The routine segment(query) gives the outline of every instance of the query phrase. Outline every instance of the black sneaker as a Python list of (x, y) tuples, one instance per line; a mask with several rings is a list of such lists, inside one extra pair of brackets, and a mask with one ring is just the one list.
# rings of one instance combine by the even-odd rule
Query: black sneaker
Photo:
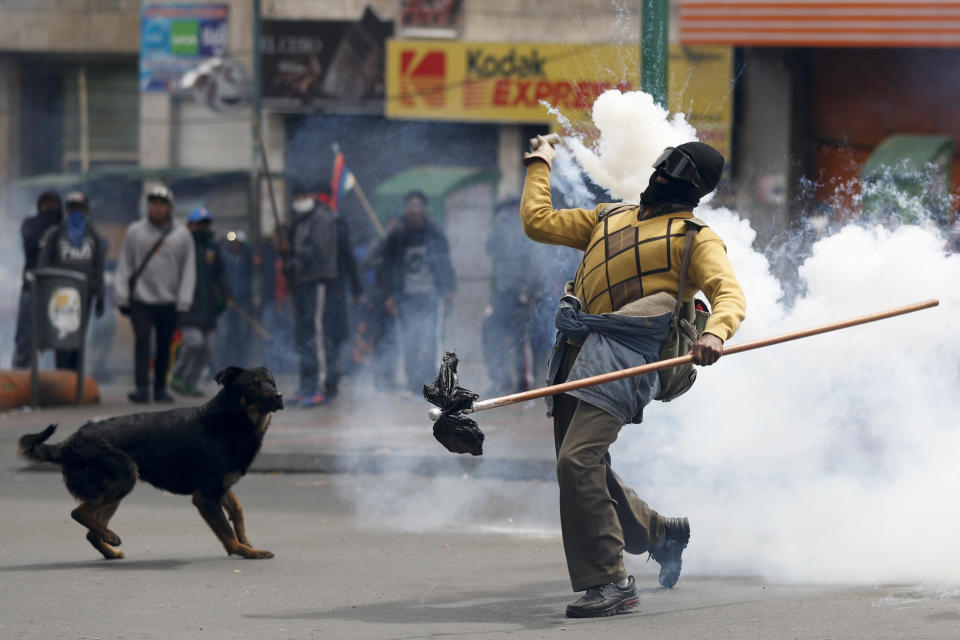
[(154, 401), (164, 403), (172, 403), (176, 400), (164, 389), (158, 389), (154, 391)]
[(634, 578), (630, 575), (626, 587), (619, 587), (615, 582), (589, 588), (583, 596), (566, 608), (566, 616), (571, 618), (603, 617), (627, 612), (638, 605), (639, 601)]
[(142, 404), (149, 403), (150, 398), (148, 392), (144, 389), (138, 389), (134, 391), (127, 394), (127, 396), (130, 401), (135, 403)]
[(660, 564), (659, 583), (666, 588), (672, 588), (677, 582), (681, 572), (683, 551), (687, 545), (690, 537), (690, 526), (687, 518), (666, 518), (664, 536), (657, 546), (649, 550), (650, 556)]

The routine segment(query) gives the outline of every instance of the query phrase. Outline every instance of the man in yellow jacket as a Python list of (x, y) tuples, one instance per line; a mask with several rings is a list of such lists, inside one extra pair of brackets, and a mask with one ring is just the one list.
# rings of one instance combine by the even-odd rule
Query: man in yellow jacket
[[(585, 252), (573, 282), (569, 283), (557, 315), (558, 341), (551, 360), (549, 384), (658, 360), (661, 345), (668, 333), (679, 287), (687, 228), (694, 228), (683, 298), (688, 301), (701, 289), (711, 304), (712, 313), (702, 335), (691, 348), (695, 364), (712, 365), (722, 354), (723, 343), (736, 331), (745, 316), (745, 299), (719, 236), (691, 215), (699, 200), (715, 189), (721, 177), (724, 157), (709, 145), (694, 142), (667, 148), (657, 161), (639, 205), (600, 204), (594, 209), (554, 209), (550, 193), (550, 170), (556, 152), (542, 136), (524, 158), (527, 169), (520, 212), (526, 234), (535, 241), (572, 247)], [(608, 450), (624, 424), (641, 421), (644, 407), (659, 393), (659, 376), (655, 373), (574, 391), (548, 399), (554, 423), (563, 543), (573, 590), (587, 593), (566, 608), (568, 617), (606, 616), (626, 611), (639, 603), (634, 578), (625, 572), (622, 551), (637, 554), (648, 552), (660, 565), (659, 582), (666, 588), (674, 587), (681, 570), (681, 556), (691, 534), (687, 518), (666, 518), (651, 508), (611, 470)]]

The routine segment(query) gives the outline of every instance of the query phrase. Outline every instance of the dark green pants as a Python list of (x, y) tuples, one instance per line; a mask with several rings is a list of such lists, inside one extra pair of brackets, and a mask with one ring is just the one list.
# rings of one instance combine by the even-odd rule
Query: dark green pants
[[(554, 429), (557, 458), (557, 474), (560, 492), (560, 510), (563, 541), (573, 591), (581, 591), (590, 587), (624, 579), (627, 575), (622, 560), (623, 550), (635, 554), (644, 553), (664, 532), (664, 519), (636, 495), (610, 468), (609, 447), (617, 438), (622, 425), (618, 419), (593, 405), (564, 394), (554, 397)], [(565, 381), (579, 349), (568, 345), (556, 382)]]

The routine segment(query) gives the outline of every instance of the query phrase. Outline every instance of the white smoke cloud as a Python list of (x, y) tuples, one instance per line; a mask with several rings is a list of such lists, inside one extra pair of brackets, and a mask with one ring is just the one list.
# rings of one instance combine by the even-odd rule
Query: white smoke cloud
[(655, 508), (690, 517), (694, 534), (684, 566), (697, 573), (756, 574), (785, 580), (818, 582), (947, 581), (960, 579), (960, 567), (943, 556), (960, 534), (960, 522), (955, 507), (960, 481), (957, 465), (960, 402), (953, 391), (960, 382), (960, 348), (954, 339), (960, 295), (948, 284), (960, 276), (960, 256), (944, 254), (942, 238), (929, 230), (907, 225), (896, 230), (850, 226), (816, 244), (800, 272), (808, 291), (777, 319), (775, 290), (761, 284), (770, 280), (755, 252), (736, 235), (723, 233), (729, 212), (700, 212), (721, 234), (748, 297), (748, 320), (730, 344), (935, 297), (941, 300), (940, 308), (727, 358), (701, 373), (700, 381), (685, 398), (647, 410), (647, 424), (628, 427), (612, 451), (616, 467)]
[(630, 202), (639, 202), (641, 193), (647, 186), (653, 164), (665, 147), (674, 146), (696, 140), (696, 132), (682, 113), (671, 116), (646, 93), (638, 91), (627, 92), (608, 90), (599, 96), (593, 106), (593, 120), (601, 135), (594, 150), (573, 136), (566, 141), (578, 163), (595, 183), (607, 189), (614, 198)]

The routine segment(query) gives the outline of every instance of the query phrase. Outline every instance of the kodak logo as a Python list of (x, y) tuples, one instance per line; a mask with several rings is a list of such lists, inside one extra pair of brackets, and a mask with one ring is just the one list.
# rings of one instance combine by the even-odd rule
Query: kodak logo
[(416, 107), (418, 98), (430, 108), (441, 108), (445, 105), (446, 57), (444, 51), (431, 51), (421, 52), (414, 50), (403, 50), (399, 59), (401, 63), (400, 76), (401, 100), (404, 106)]

